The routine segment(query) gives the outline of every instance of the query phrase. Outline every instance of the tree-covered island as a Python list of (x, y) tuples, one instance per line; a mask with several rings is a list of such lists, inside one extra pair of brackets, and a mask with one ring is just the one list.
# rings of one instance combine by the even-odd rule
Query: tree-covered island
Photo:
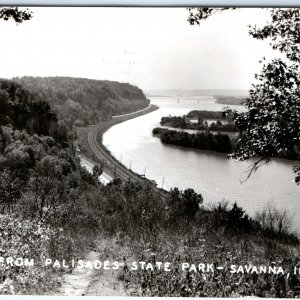
[[(223, 111), (204, 111), (194, 110), (183, 116), (170, 116), (162, 117), (160, 123), (161, 127), (152, 128), (152, 134), (160, 138), (161, 142), (165, 144), (171, 144), (179, 146), (204, 150), (209, 150), (229, 154), (235, 150), (239, 141), (244, 138), (245, 133), (236, 126), (234, 120), (239, 117), (239, 113), (228, 109)], [(295, 146), (291, 148), (283, 150), (275, 156), (278, 157), (293, 160), (300, 160), (300, 155), (299, 148)], [(188, 131), (183, 130), (188, 129)]]

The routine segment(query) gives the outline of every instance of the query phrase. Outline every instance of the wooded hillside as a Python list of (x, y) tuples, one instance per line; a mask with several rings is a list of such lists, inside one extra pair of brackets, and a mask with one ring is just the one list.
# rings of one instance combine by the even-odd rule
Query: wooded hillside
[(149, 105), (149, 100), (147, 100), (142, 90), (135, 86), (125, 83), (121, 83), (113, 81), (104, 81), (79, 78), (61, 77), (30, 77), (26, 76), (21, 78), (17, 77), (12, 79), (37, 95), (42, 99), (50, 104), (57, 114), (59, 119), (63, 119), (71, 129), (73, 125), (79, 126), (83, 126), (97, 123), (99, 120), (108, 118), (113, 115), (127, 113), (142, 109)]

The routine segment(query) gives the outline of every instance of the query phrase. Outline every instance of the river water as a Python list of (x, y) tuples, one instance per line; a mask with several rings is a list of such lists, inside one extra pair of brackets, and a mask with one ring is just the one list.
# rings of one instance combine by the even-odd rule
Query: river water
[[(225, 200), (231, 203), (236, 202), (245, 209), (251, 215), (262, 209), (271, 201), (278, 209), (287, 209), (293, 220), (293, 229), (300, 235), (300, 188), (293, 182), (294, 176), (292, 169), (296, 162), (281, 159), (277, 159), (262, 167), (247, 180), (241, 183), (247, 176), (247, 170), (252, 161), (239, 162), (229, 159), (223, 154), (162, 144), (159, 138), (152, 135), (152, 129), (159, 126), (161, 116), (176, 115), (181, 116), (192, 110), (211, 110), (218, 111), (223, 110), (224, 105), (216, 103), (212, 97), (197, 96), (180, 98), (179, 103), (176, 97), (150, 97), (151, 103), (160, 106), (159, 110), (119, 124), (112, 127), (103, 135), (103, 143), (119, 161), (139, 174), (145, 174), (147, 178), (156, 181), (159, 187), (167, 189), (174, 187), (181, 189), (192, 188), (204, 197), (204, 204)], [(243, 110), (243, 106), (229, 106), (239, 111)]]

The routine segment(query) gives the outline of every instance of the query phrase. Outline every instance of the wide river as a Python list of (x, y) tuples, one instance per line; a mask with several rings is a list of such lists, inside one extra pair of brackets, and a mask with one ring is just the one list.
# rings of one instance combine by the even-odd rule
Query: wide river
[[(119, 124), (112, 127), (104, 134), (103, 143), (119, 161), (139, 174), (144, 174), (148, 178), (157, 182), (158, 186), (167, 189), (175, 187), (181, 189), (192, 188), (203, 195), (205, 204), (226, 200), (231, 203), (236, 202), (245, 209), (251, 215), (265, 207), (270, 201), (279, 209), (287, 209), (293, 219), (293, 229), (300, 234), (300, 188), (293, 182), (294, 176), (292, 169), (296, 162), (280, 159), (274, 160), (267, 165), (260, 168), (246, 181), (241, 183), (247, 176), (247, 170), (252, 161), (242, 162), (237, 162), (231, 159), (227, 159), (226, 155), (208, 151), (197, 150), (162, 144), (159, 138), (152, 135), (152, 129), (159, 126), (161, 116), (176, 115), (181, 116), (192, 110), (210, 110), (219, 111), (224, 108), (224, 104), (216, 104), (214, 98), (199, 96), (180, 98), (179, 104), (176, 97), (150, 97), (151, 103), (160, 106), (159, 110)], [(241, 106), (230, 106), (240, 111), (245, 109)]]

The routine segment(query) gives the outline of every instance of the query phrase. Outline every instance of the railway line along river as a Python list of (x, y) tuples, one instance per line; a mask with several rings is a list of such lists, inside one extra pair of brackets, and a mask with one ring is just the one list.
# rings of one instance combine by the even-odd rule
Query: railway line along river
[[(178, 103), (177, 97), (150, 97), (151, 103), (161, 108), (153, 112), (124, 122), (111, 127), (103, 136), (103, 143), (120, 162), (137, 173), (144, 174), (148, 179), (155, 180), (158, 186), (168, 190), (174, 187), (181, 189), (192, 188), (204, 196), (204, 204), (208, 205), (213, 202), (225, 200), (231, 203), (237, 202), (241, 206), (251, 215), (265, 207), (270, 201), (279, 209), (287, 209), (293, 220), (293, 230), (300, 234), (300, 188), (293, 182), (294, 176), (292, 168), (297, 163), (293, 161), (278, 159), (272, 161), (267, 165), (260, 168), (245, 182), (241, 183), (247, 176), (247, 168), (255, 161), (239, 162), (229, 159), (223, 154), (162, 144), (159, 138), (152, 135), (152, 129), (158, 126), (162, 116), (187, 114), (190, 110), (212, 110), (219, 111), (223, 109), (225, 105), (216, 103), (212, 97), (196, 96), (198, 97), (181, 97)], [(243, 110), (243, 106), (234, 106), (238, 110)]]

